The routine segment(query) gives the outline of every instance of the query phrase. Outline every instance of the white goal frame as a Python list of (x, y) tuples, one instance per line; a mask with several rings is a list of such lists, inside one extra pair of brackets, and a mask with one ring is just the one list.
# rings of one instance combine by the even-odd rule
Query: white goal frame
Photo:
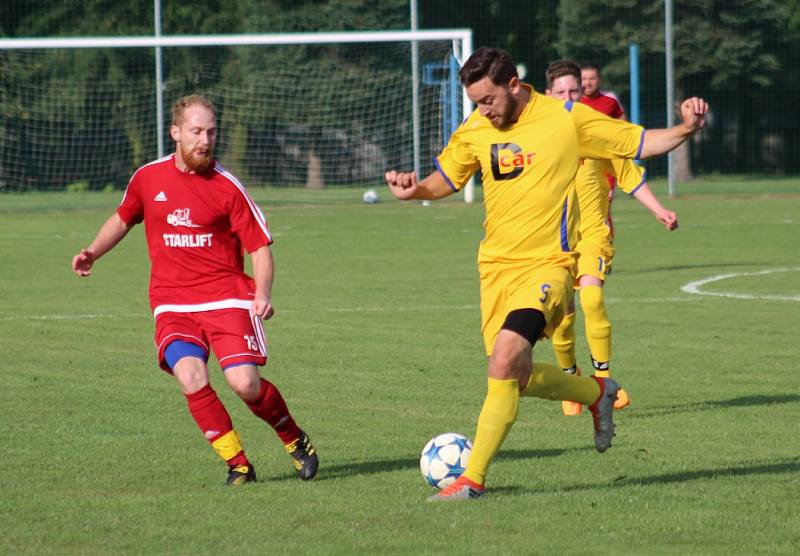
[[(336, 32), (304, 33), (163, 36), (158, 33), (153, 36), (63, 38), (10, 38), (0, 39), (0, 50), (107, 48), (136, 47), (156, 49), (156, 97), (157, 101), (159, 156), (163, 155), (162, 143), (164, 134), (163, 97), (161, 51), (162, 47), (237, 46), (266, 45), (296, 45), (345, 43), (414, 42), (452, 40), (453, 53), (461, 65), (472, 53), (472, 31), (468, 29), (443, 29), (439, 30)], [(474, 108), (465, 91), (462, 91), (462, 112), (465, 118)], [(474, 199), (474, 184), (472, 179), (464, 189), (464, 202), (471, 203)], [(419, 153), (414, 152), (414, 160), (419, 161)], [(416, 151), (419, 142), (417, 137), (414, 142)], [(413, 105), (413, 111), (417, 112), (419, 108)]]

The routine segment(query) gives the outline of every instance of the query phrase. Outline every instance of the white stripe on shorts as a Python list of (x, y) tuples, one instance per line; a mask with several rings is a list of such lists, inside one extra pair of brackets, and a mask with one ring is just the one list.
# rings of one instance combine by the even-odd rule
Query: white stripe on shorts
[(251, 320), (258, 344), (262, 355), (266, 357), (268, 356), (268, 352), (266, 336), (264, 331), (262, 319), (256, 315), (251, 315)]

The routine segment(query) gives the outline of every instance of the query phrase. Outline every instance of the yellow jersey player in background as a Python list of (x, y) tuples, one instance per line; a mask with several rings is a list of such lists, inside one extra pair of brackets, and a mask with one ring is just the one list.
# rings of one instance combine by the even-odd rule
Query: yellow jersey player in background
[[(611, 327), (604, 301), (603, 288), (606, 277), (610, 270), (614, 253), (613, 234), (609, 222), (610, 200), (610, 187), (607, 175), (615, 176), (617, 185), (644, 205), (669, 230), (677, 229), (678, 223), (675, 213), (664, 208), (647, 185), (643, 168), (628, 160), (597, 160), (585, 159), (576, 173), (575, 185), (579, 208), (579, 238), (576, 249), (579, 255), (576, 283), (585, 320), (585, 330), (595, 376), (610, 377)], [(566, 101), (579, 102), (582, 98), (580, 65), (568, 60), (560, 60), (551, 64), (546, 71), (547, 95)], [(575, 313), (573, 309), (565, 317), (552, 336), (553, 348), (559, 365), (568, 373), (580, 374), (575, 355)], [(563, 401), (562, 408), (564, 415), (578, 415), (583, 407), (579, 402)], [(631, 403), (627, 392), (621, 388), (614, 404), (615, 409), (621, 409)]]
[(532, 362), (532, 349), (539, 338), (550, 336), (563, 318), (572, 300), (577, 226), (574, 177), (582, 158), (645, 158), (666, 153), (679, 145), (704, 125), (708, 105), (700, 98), (687, 99), (681, 106), (683, 123), (671, 128), (646, 132), (639, 126), (613, 119), (585, 106), (543, 96), (519, 80), (514, 62), (504, 50), (481, 47), (471, 55), (460, 70), (461, 80), (477, 109), (462, 123), (436, 161), (437, 170), (419, 182), (414, 172), (387, 171), (384, 179), (397, 199), (439, 200), (460, 190), (479, 169), (482, 173), (485, 214), (485, 236), (479, 247), (481, 327), (488, 360), (488, 389), (478, 420), (471, 456), (463, 476), (429, 500), (468, 500), (483, 495), (488, 467), (517, 418), (520, 396), (575, 401), (588, 405), (593, 417), (595, 447), (601, 453), (609, 448), (614, 434), (613, 404), (620, 386), (611, 378), (570, 376), (557, 366)]

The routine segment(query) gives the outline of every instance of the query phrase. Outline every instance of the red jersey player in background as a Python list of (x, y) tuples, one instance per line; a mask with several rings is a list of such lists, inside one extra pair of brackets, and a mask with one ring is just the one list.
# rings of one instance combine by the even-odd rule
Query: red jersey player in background
[[(616, 96), (609, 92), (601, 91), (602, 77), (598, 66), (592, 63), (585, 63), (580, 66), (581, 72), (581, 85), (583, 95), (580, 102), (589, 106), (613, 118), (627, 120), (623, 109)], [(612, 236), (614, 232), (613, 222), (610, 208), (610, 204), (613, 200), (616, 182), (615, 178), (611, 175), (606, 175), (609, 185), (609, 200), (608, 223)]]
[[(606, 310), (604, 286), (613, 261), (614, 250), (608, 218), (609, 201), (609, 186), (602, 180), (610, 173), (619, 179), (620, 187), (652, 212), (656, 219), (669, 230), (677, 229), (678, 221), (675, 213), (664, 208), (647, 185), (643, 169), (629, 160), (595, 160), (587, 159), (582, 161), (575, 177), (575, 189), (579, 211), (578, 240), (574, 248), (578, 255), (575, 290), (579, 293), (580, 304), (583, 311), (586, 336), (595, 376), (610, 377), (612, 327)], [(547, 95), (569, 102), (581, 102), (581, 67), (568, 60), (558, 60), (546, 69)], [(574, 302), (552, 335), (553, 350), (559, 365), (569, 374), (580, 374), (575, 353), (575, 315)], [(564, 400), (562, 410), (565, 415), (579, 415), (583, 406)], [(628, 393), (620, 388), (613, 409), (622, 409), (630, 403)]]
[[(281, 439), (301, 479), (308, 480), (316, 476), (318, 456), (307, 435), (295, 423), (278, 388), (259, 375), (258, 367), (266, 364), (267, 348), (261, 319), (269, 319), (274, 313), (271, 300), (274, 266), (270, 245), (273, 241), (263, 215), (239, 181), (212, 158), (217, 137), (216, 110), (211, 102), (198, 94), (181, 98), (173, 107), (170, 135), (177, 145), (173, 154), (140, 167), (131, 178), (120, 206), (103, 225), (92, 243), (72, 258), (72, 270), (80, 276), (88, 276), (95, 261), (113, 248), (135, 224), (144, 221), (151, 267), (149, 294), (155, 321), (155, 343), (160, 367), (175, 376), (186, 398), (189, 411), (208, 442), (229, 467), (226, 485), (238, 485), (257, 480), (254, 469), (247, 457), (229, 415), (210, 383), (207, 359), (213, 349), (229, 385), (255, 415), (267, 422)], [(251, 255), (254, 278), (244, 273), (243, 250)]]
[(581, 84), (583, 95), (580, 102), (589, 106), (615, 119), (626, 119), (624, 111), (616, 96), (608, 92), (601, 91), (602, 77), (598, 68), (595, 64), (589, 63), (585, 63), (580, 66), (581, 70)]

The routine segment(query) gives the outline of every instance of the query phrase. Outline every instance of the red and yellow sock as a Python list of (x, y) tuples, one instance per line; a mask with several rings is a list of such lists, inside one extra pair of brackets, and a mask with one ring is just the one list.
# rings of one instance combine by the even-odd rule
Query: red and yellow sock
[(275, 431), (285, 445), (297, 440), (301, 435), (301, 431), (290, 414), (284, 400), (276, 386), (262, 378), (259, 393), (255, 400), (247, 404), (250, 410), (257, 416), (268, 423)]
[(229, 414), (211, 386), (208, 384), (196, 392), (185, 395), (190, 413), (206, 439), (218, 455), (231, 466), (244, 465), (249, 464), (243, 449), (239, 436), (233, 428)]

